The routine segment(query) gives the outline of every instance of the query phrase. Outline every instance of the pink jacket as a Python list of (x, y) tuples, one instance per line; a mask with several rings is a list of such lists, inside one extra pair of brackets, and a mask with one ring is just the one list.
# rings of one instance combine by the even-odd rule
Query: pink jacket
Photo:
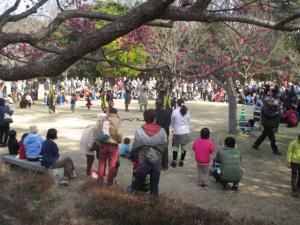
[(202, 164), (209, 164), (211, 159), (210, 156), (214, 151), (215, 148), (213, 142), (211, 141), (212, 140), (199, 138), (195, 140), (192, 147), (195, 152), (195, 159), (197, 163)]

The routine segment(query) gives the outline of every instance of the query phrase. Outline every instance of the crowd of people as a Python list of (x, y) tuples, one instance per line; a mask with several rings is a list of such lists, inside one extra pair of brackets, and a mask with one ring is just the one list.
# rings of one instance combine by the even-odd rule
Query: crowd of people
[[(159, 183), (161, 170), (169, 170), (169, 165), (174, 168), (184, 166), (187, 149), (187, 145), (190, 141), (190, 115), (186, 103), (193, 100), (218, 101), (226, 101), (226, 92), (211, 81), (205, 80), (198, 82), (188, 82), (184, 80), (164, 81), (152, 78), (145, 80), (135, 79), (131, 80), (119, 78), (112, 80), (98, 80), (93, 87), (87, 79), (73, 79), (55, 83), (47, 79), (44, 83), (44, 103), (49, 105), (49, 109), (55, 110), (56, 105), (67, 103), (71, 105), (71, 110), (75, 112), (76, 101), (81, 98), (86, 100), (86, 105), (89, 110), (93, 106), (92, 100), (100, 99), (103, 113), (99, 113), (97, 123), (86, 128), (83, 132), (80, 142), (80, 149), (86, 156), (86, 175), (96, 178), (100, 185), (104, 183), (105, 170), (108, 166), (108, 185), (113, 185), (119, 166), (119, 157), (127, 157), (133, 161), (133, 178), (130, 187), (130, 191), (150, 191), (150, 195), (159, 196)], [(271, 142), (271, 146), (274, 154), (281, 155), (276, 144), (275, 134), (280, 121), (286, 121), (289, 127), (293, 127), (298, 124), (290, 124), (290, 117), (291, 113), (299, 121), (299, 99), (300, 90), (299, 86), (288, 83), (278, 85), (274, 82), (257, 82), (253, 81), (243, 86), (236, 81), (236, 91), (239, 103), (260, 107), (262, 134), (255, 142), (252, 147), (257, 150), (267, 135)], [(71, 178), (76, 176), (72, 159), (68, 158), (60, 159), (58, 147), (54, 141), (57, 137), (57, 130), (53, 128), (49, 129), (45, 140), (38, 133), (37, 126), (31, 126), (28, 134), (24, 134), (19, 142), (16, 139), (16, 130), (10, 130), (9, 125), (12, 121), (11, 116), (13, 112), (2, 97), (0, 98), (0, 145), (7, 146), (10, 154), (19, 154), (19, 158), (26, 158), (32, 161), (40, 160), (45, 168), (64, 168), (64, 177), (59, 184), (68, 185)], [(210, 172), (222, 186), (224, 190), (237, 190), (243, 174), (241, 166), (241, 157), (239, 152), (236, 148), (236, 140), (232, 137), (228, 137), (216, 148), (210, 139), (210, 132), (208, 128), (203, 128), (200, 132), (200, 137), (195, 140), (192, 145), (198, 172), (198, 184), (204, 189), (208, 189), (208, 177)], [(132, 145), (127, 137), (123, 140), (120, 118), (113, 102), (114, 98), (125, 99), (125, 110), (129, 112), (131, 99), (135, 98), (139, 100), (140, 109), (143, 113), (145, 124), (136, 130)], [(290, 144), (288, 152), (288, 162), (292, 169), (292, 188), (294, 196), (298, 196), (300, 185), (300, 138)], [(33, 104), (38, 95), (39, 85), (34, 85), (34, 81), (28, 81), (20, 94), (17, 87), (15, 93), (11, 82), (11, 93), (7, 94), (3, 89), (1, 93), (3, 97), (11, 97), (13, 102), (18, 101), (18, 96), (22, 96), (20, 100), (29, 95)], [(147, 101), (152, 98), (156, 100), (156, 109), (147, 109)], [(170, 126), (172, 130), (171, 150), (173, 159), (169, 161), (169, 146)], [(96, 157), (98, 161), (98, 168), (96, 172), (92, 170)], [(212, 152), (217, 156), (211, 159)], [(14, 85), (18, 87), (18, 81)], [(118, 147), (123, 142), (122, 147)]]

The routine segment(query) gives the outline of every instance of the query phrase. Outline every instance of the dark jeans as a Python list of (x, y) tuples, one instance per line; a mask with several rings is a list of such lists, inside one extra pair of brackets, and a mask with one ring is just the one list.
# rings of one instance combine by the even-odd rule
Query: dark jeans
[(265, 128), (264, 126), (263, 131), (256, 141), (255, 140), (254, 146), (257, 147), (262, 143), (267, 136), (268, 136), (269, 139), (271, 143), (271, 147), (273, 151), (273, 152), (277, 152), (278, 150), (276, 143), (274, 132), (274, 128), (266, 127)]
[[(228, 185), (229, 182), (228, 182), (224, 180), (220, 177), (220, 173), (219, 175), (216, 171), (213, 173), (214, 178), (215, 178), (217, 183), (222, 183), (220, 184), (224, 186)], [(239, 184), (239, 182), (233, 182), (233, 183), (234, 186), (238, 186)]]
[(291, 174), (292, 174), (291, 178), (291, 182), (292, 190), (293, 192), (297, 192), (297, 191), (300, 187), (300, 164), (296, 163), (291, 163)]
[(0, 144), (4, 144), (6, 145), (8, 137), (8, 135), (10, 127), (9, 123), (6, 123), (0, 126)]
[(158, 187), (159, 183), (161, 168), (161, 162), (159, 162), (155, 164), (151, 164), (146, 161), (143, 161), (135, 176), (135, 180), (133, 181), (132, 186), (133, 191), (141, 191), (147, 175), (150, 174), (150, 194), (154, 196), (158, 196), (159, 192), (159, 191)]

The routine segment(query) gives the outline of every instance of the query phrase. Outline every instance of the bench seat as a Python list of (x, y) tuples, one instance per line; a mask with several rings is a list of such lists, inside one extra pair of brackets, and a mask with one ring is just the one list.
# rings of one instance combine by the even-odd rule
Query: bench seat
[(3, 162), (10, 164), (12, 164), (20, 167), (23, 168), (44, 173), (54, 177), (57, 176), (60, 178), (62, 178), (64, 173), (63, 168), (49, 169), (48, 169), (41, 165), (40, 161), (30, 161), (26, 159), (16, 159), (16, 155), (6, 154), (4, 154), (0, 156), (0, 161)]

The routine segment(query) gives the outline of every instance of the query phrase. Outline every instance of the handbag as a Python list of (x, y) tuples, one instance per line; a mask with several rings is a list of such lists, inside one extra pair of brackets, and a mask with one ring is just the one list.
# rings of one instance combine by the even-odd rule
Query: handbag
[(12, 116), (6, 113), (4, 113), (4, 122), (7, 123), (12, 123), (13, 122), (12, 117)]
[(158, 162), (159, 160), (158, 152), (157, 151), (154, 147), (150, 146), (149, 146), (148, 150), (145, 156), (147, 161), (152, 164), (154, 164)]

